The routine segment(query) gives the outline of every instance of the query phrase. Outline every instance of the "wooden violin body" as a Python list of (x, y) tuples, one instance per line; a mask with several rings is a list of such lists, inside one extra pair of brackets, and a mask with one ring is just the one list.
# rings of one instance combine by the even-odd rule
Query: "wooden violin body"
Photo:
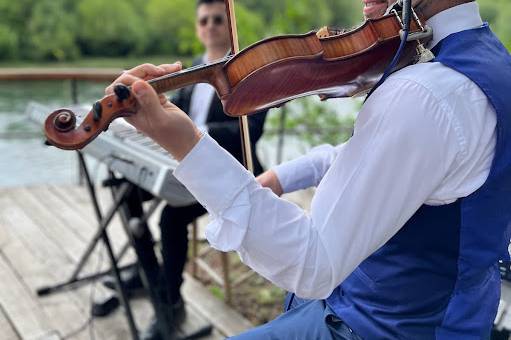
[[(316, 94), (331, 96), (351, 96), (368, 90), (374, 85), (394, 55), (400, 43), (401, 24), (397, 15), (391, 13), (381, 18), (367, 21), (360, 27), (350, 32), (323, 37), (313, 32), (307, 34), (279, 36), (263, 40), (247, 48), (235, 55), (209, 65), (192, 68), (148, 81), (159, 94), (197, 83), (209, 83), (215, 88), (223, 104), (225, 113), (232, 116), (246, 115), (277, 106), (299, 97)], [(80, 149), (90, 142), (116, 118), (133, 114), (137, 104), (128, 87), (120, 85), (116, 87), (116, 94), (108, 96), (95, 103), (92, 110), (81, 124), (76, 128), (74, 114), (67, 110), (58, 110), (48, 117), (45, 126), (45, 130), (48, 141), (55, 146), (65, 149)], [(408, 43), (400, 63), (400, 67), (410, 64), (415, 56), (417, 43), (413, 41)], [(412, 21), (411, 32), (421, 31), (417, 24)]]

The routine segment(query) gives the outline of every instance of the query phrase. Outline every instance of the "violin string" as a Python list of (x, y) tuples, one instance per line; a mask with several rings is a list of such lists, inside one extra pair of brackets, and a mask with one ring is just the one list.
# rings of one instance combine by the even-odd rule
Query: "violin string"
[(203, 64), (184, 69), (184, 70), (173, 73), (156, 78), (149, 80), (148, 83), (151, 84), (156, 83), (179, 76), (193, 72), (200, 69), (204, 69), (210, 67), (214, 65), (222, 64), (228, 61), (233, 57), (231, 56), (227, 56), (215, 62), (208, 64)]

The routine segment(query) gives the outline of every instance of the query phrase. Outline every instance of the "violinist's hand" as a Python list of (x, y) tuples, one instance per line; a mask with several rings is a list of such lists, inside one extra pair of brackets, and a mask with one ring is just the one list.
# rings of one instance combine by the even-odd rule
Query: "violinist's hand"
[(154, 140), (173, 155), (178, 161), (182, 160), (201, 138), (201, 133), (197, 128), (189, 117), (180, 109), (169, 101), (165, 95), (158, 95), (155, 90), (145, 81), (181, 70), (181, 63), (159, 65), (143, 64), (125, 72), (111, 85), (105, 89), (106, 94), (112, 94), (114, 86), (121, 83), (132, 87), (132, 91), (137, 99), (139, 106), (137, 113), (125, 119), (139, 130)]
[(281, 196), (283, 194), (283, 190), (279, 180), (276, 174), (273, 170), (268, 170), (262, 174), (257, 177), (256, 180), (264, 187), (266, 187), (272, 190), (277, 196)]

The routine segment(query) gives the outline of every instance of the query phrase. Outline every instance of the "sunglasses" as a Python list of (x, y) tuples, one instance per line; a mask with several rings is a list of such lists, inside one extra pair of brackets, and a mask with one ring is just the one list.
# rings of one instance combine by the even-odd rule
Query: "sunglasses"
[(223, 24), (225, 20), (225, 16), (223, 15), (213, 15), (211, 16), (205, 16), (199, 19), (198, 21), (200, 26), (204, 27), (207, 26), (208, 23), (211, 18), (213, 25), (218, 26), (222, 25)]

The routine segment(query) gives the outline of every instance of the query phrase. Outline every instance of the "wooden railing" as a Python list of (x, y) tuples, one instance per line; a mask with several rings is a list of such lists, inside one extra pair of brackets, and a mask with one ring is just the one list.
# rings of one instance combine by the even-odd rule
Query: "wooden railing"
[(0, 68), (0, 81), (57, 81), (70, 80), (71, 95), (72, 102), (77, 105), (78, 101), (78, 81), (105, 82), (111, 82), (117, 78), (123, 71), (119, 69), (91, 68), (56, 68), (52, 69), (48, 68)]
[(33, 80), (31, 81), (40, 80), (80, 80), (106, 82), (111, 81), (118, 77), (122, 71), (118, 69), (88, 68), (57, 68), (53, 69), (25, 68), (0, 68), (0, 80)]

